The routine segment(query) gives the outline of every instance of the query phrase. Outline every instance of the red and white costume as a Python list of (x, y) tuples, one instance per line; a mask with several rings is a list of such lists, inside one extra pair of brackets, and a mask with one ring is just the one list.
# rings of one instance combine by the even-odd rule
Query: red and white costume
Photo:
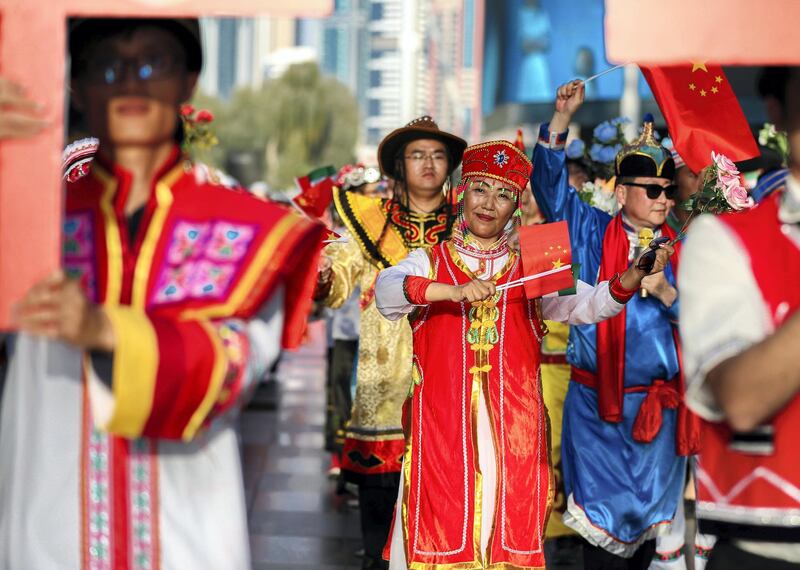
[(698, 519), (703, 530), (735, 539), (738, 547), (762, 556), (800, 563), (800, 465), (796, 460), (795, 437), (800, 425), (800, 397), (796, 397), (763, 426), (749, 434), (733, 434), (705, 381), (706, 374), (716, 366), (769, 336), (800, 307), (800, 291), (796, 286), (800, 273), (800, 183), (790, 176), (785, 191), (770, 197), (752, 211), (719, 217), (702, 217), (693, 225), (686, 243), (683, 270), (680, 279), (683, 298), (681, 318), (685, 360), (690, 385), (688, 395), (689, 403), (704, 420), (697, 478), (698, 490)]
[(67, 184), (63, 269), (82, 283), (89, 298), (103, 306), (113, 326), (116, 346), (107, 379), (95, 366), (95, 357), (63, 344), (21, 335), (14, 342), (0, 419), (0, 568), (5, 569), (242, 569), (250, 568), (246, 515), (235, 416), (253, 384), (283, 347), (295, 346), (300, 342), (316, 276), (316, 258), (325, 227), (245, 193), (206, 183), (176, 149), (153, 181), (152, 191), (133, 240), (123, 211), (132, 177), (119, 168), (94, 162), (89, 173)]
[[(450, 285), (462, 285), (476, 278), (491, 279), (498, 285), (523, 277), (518, 255), (510, 252), (504, 237), (491, 252), (467, 242), (457, 229), (454, 238), (429, 249), (416, 250), (400, 263), (381, 272), (376, 285), (377, 310), (392, 321), (410, 315), (414, 343), (412, 391), (405, 412), (406, 446), (394, 525), (390, 543), (390, 569), (496, 568), (509, 569), (544, 568), (544, 532), (552, 501), (553, 490), (548, 451), (549, 429), (542, 396), (539, 368), (542, 318), (576, 324), (594, 322), (617, 315), (624, 306), (612, 298), (607, 281), (593, 288), (579, 281), (576, 295), (527, 300), (522, 287), (509, 288), (480, 303), (439, 302), (417, 307), (410, 301), (405, 288), (409, 277), (423, 278)], [(464, 154), (465, 169), (470, 167), (470, 148)]]

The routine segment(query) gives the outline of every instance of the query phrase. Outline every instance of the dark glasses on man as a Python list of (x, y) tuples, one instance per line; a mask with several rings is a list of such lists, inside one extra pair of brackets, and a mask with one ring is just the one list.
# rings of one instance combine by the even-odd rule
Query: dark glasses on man
[(668, 200), (672, 200), (675, 198), (677, 191), (677, 186), (673, 184), (667, 186), (663, 186), (656, 184), (646, 184), (631, 182), (627, 182), (622, 185), (629, 186), (633, 186), (643, 188), (646, 190), (647, 197), (652, 200), (658, 199), (662, 192), (663, 192)]

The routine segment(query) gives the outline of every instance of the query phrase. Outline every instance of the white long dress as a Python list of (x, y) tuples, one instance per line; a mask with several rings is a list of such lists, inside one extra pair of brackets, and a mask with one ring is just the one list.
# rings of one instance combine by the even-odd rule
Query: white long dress
[[(108, 536), (108, 518), (98, 506), (107, 505), (114, 480), (92, 482), (88, 497), (82, 497), (81, 465), (84, 422), (83, 353), (64, 344), (20, 335), (14, 344), (0, 414), (0, 570), (113, 569)], [(152, 478), (143, 476), (143, 487), (131, 486), (139, 493), (129, 498), (130, 520), (136, 539), (130, 543), (132, 569), (159, 568), (166, 570), (248, 570), (251, 566), (235, 409), (217, 418), (206, 430), (190, 441), (140, 439), (131, 442), (131, 457), (138, 454), (140, 461), (132, 460), (129, 476), (133, 479), (157, 469), (157, 489), (145, 487)], [(279, 290), (246, 327), (250, 348), (243, 390), (258, 379), (278, 355), (283, 324), (283, 294)], [(106, 414), (113, 403), (112, 393), (90, 372), (88, 394), (95, 417)], [(110, 460), (109, 438), (97, 432), (91, 440), (90, 460), (108, 468)], [(84, 513), (94, 513), (89, 521), (91, 557), (80, 542)], [(158, 512), (152, 524), (147, 524), (151, 512)], [(146, 554), (155, 551), (155, 560)], [(81, 504), (84, 499), (92, 508)]]

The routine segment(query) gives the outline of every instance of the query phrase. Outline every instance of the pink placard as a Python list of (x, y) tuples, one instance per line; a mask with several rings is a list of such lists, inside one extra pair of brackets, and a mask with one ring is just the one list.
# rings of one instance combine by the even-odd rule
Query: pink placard
[(60, 159), (64, 136), (66, 21), (71, 16), (99, 17), (103, 16), (136, 17), (239, 16), (254, 15), (324, 17), (331, 12), (332, 0), (293, 0), (289, 2), (278, 0), (47, 0), (43, 3), (32, 0), (0, 0), (0, 73), (25, 87), (36, 100), (44, 105), (52, 126), (34, 138), (23, 141), (7, 141), (0, 143), (0, 329), (10, 328), (10, 309), (35, 282), (53, 272), (60, 264), (60, 236), (62, 209)]
[(679, 0), (605, 0), (605, 45), (608, 60), (615, 63), (665, 64), (691, 61), (706, 61), (727, 65), (795, 64), (800, 62), (800, 36), (797, 32), (797, 23), (800, 18), (800, 2), (794, 0)]

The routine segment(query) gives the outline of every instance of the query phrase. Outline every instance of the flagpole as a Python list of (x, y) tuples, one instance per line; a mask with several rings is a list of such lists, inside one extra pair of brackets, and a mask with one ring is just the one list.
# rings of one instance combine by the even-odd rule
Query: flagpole
[(616, 70), (622, 68), (629, 64), (625, 63), (624, 64), (620, 64), (613, 67), (609, 68), (582, 81), (585, 84), (596, 79)]
[(521, 285), (528, 281), (549, 276), (558, 273), (568, 270), (571, 270), (572, 265), (565, 265), (559, 268), (528, 276), (515, 280), (496, 287), (496, 291), (501, 291)]

